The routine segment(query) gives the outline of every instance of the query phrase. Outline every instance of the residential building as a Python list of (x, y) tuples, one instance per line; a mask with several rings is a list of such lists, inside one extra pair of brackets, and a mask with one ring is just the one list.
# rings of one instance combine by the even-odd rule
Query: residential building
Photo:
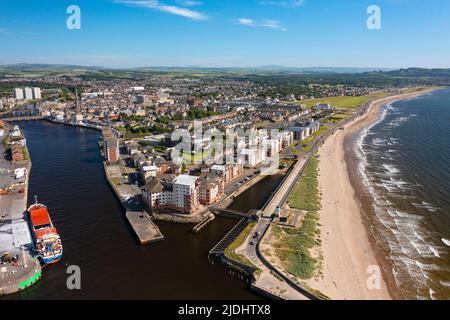
[(240, 175), (241, 175), (243, 171), (243, 167), (242, 163), (237, 163), (237, 164), (215, 165), (212, 166), (210, 172), (214, 174), (217, 174), (222, 180), (224, 184), (226, 184), (235, 179)]
[(22, 88), (14, 88), (13, 93), (15, 99), (20, 100), (24, 99), (24, 92)]
[(113, 162), (117, 162), (119, 159), (119, 139), (115, 138), (107, 138), (105, 141), (105, 152), (106, 160), (111, 163)]
[(33, 98), (33, 90), (34, 89), (27, 87), (23, 89), (24, 97), (27, 100), (32, 100)]
[(195, 212), (198, 207), (199, 203), (199, 182), (198, 177), (186, 175), (180, 175), (174, 180), (173, 185), (173, 200), (174, 204), (178, 211), (186, 213), (191, 213)]
[(199, 199), (200, 204), (205, 205), (210, 205), (216, 202), (223, 195), (224, 185), (222, 178), (218, 175), (213, 173), (207, 173), (200, 176)]
[(156, 177), (158, 172), (158, 168), (156, 166), (145, 164), (143, 164), (140, 168), (141, 178), (142, 176), (143, 181), (147, 181), (150, 177)]
[(33, 99), (41, 99), (41, 89), (39, 87), (35, 87), (32, 89), (33, 95)]
[(174, 210), (182, 213), (191, 214), (197, 210), (199, 206), (199, 193), (200, 181), (198, 177), (187, 175), (181, 175), (177, 176), (170, 174), (165, 174), (150, 178), (142, 189), (142, 195), (144, 200), (147, 204), (151, 211), (170, 210)]

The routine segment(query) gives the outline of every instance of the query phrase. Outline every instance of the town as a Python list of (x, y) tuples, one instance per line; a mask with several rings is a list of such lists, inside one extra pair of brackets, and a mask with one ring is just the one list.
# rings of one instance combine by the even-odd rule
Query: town
[[(262, 294), (290, 299), (323, 298), (322, 294), (306, 289), (296, 281), (289, 284), (289, 278), (284, 272), (276, 271), (287, 283), (282, 284), (273, 273), (273, 266), (266, 266), (256, 253), (257, 247), (266, 233), (272, 233), (276, 226), (293, 230), (302, 226), (309, 216), (297, 202), (300, 177), (314, 164), (316, 151), (326, 138), (365, 112), (371, 101), (416, 89), (387, 86), (363, 86), (310, 84), (280, 85), (275, 81), (227, 76), (178, 76), (156, 75), (151, 73), (141, 77), (98, 79), (94, 76), (83, 77), (63, 76), (10, 77), (2, 80), (1, 105), (2, 132), (5, 163), (2, 167), (2, 201), (14, 197), (20, 197), (24, 203), (15, 207), (17, 212), (25, 211), (31, 161), (24, 135), (17, 124), (26, 121), (40, 120), (59, 125), (93, 129), (100, 133), (98, 144), (101, 159), (107, 181), (124, 209), (126, 218), (140, 244), (145, 245), (164, 240), (165, 236), (158, 226), (158, 221), (186, 224), (192, 224), (192, 231), (198, 234), (216, 220), (216, 216), (228, 216), (239, 219), (237, 224), (208, 252), (211, 259), (218, 259), (232, 269), (239, 270), (253, 279), (252, 288)], [(7, 271), (15, 281), (4, 290), (14, 291), (30, 285), (40, 279), (41, 272), (27, 247), (32, 248), (32, 236), (24, 229), (27, 223), (24, 217), (8, 209), (3, 228), (12, 229), (13, 239), (3, 237), (2, 247), (9, 248), (8, 255), (3, 259), (16, 261), (9, 268), (19, 268), (20, 272)], [(264, 202), (264, 207), (245, 212), (229, 208), (235, 199), (259, 184), (264, 184), (267, 176), (277, 176), (281, 181)], [(14, 241), (19, 226), (23, 228), (21, 246)]]
[[(280, 97), (273, 85), (227, 79), (151, 77), (142, 81), (123, 80), (99, 81), (93, 80), (85, 81), (75, 78), (70, 82), (65, 78), (8, 79), (14, 83), (26, 82), (56, 84), (54, 88), (24, 87), (14, 87), (12, 96), (2, 98), (4, 108), (11, 118), (31, 117), (36, 119), (41, 118), (56, 122), (96, 128), (102, 131), (103, 154), (108, 172), (122, 199), (126, 200), (139, 194), (147, 208), (153, 213), (181, 213), (192, 216), (222, 199), (229, 189), (238, 187), (268, 164), (283, 166), (289, 165), (307, 143), (309, 138), (338, 119), (351, 115), (352, 110), (339, 110), (328, 103), (322, 103), (312, 94), (318, 94), (326, 97), (358, 97), (382, 92), (379, 88), (306, 85), (299, 95), (289, 94)], [(173, 133), (181, 130), (188, 132), (190, 143), (173, 140)], [(9, 109), (22, 103), (44, 100), (32, 108)], [(179, 145), (184, 145), (179, 158), (171, 158)], [(277, 137), (263, 136), (259, 133), (276, 130)], [(194, 124), (201, 125), (201, 133), (194, 129)], [(280, 163), (268, 160), (279, 156)], [(238, 132), (252, 132), (254, 137), (249, 139), (248, 134)], [(312, 106), (301, 101), (316, 101)], [(206, 132), (216, 133), (207, 137)], [(220, 144), (220, 151), (213, 147)]]

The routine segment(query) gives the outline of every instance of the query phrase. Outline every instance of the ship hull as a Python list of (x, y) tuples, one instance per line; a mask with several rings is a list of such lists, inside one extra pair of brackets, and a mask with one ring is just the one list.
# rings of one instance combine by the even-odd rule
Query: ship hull
[(52, 264), (56, 263), (60, 261), (62, 257), (62, 252), (61, 254), (55, 255), (51, 257), (41, 258), (41, 262), (45, 264)]
[(32, 205), (28, 210), (29, 221), (34, 243), (35, 251), (42, 265), (53, 264), (61, 260), (63, 252), (61, 241), (58, 233), (52, 222), (46, 206), (36, 202), (36, 204)]

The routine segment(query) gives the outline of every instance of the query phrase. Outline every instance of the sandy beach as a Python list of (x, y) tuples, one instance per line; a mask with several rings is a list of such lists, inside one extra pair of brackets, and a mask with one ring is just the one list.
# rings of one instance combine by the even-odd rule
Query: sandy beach
[(368, 228), (363, 212), (352, 185), (349, 174), (356, 170), (356, 166), (349, 167), (345, 159), (345, 147), (346, 139), (373, 123), (379, 118), (381, 106), (392, 102), (425, 94), (424, 91), (399, 95), (379, 100), (372, 103), (365, 114), (345, 126), (345, 130), (340, 130), (328, 138), (319, 151), (320, 155), (320, 168), (319, 183), (322, 194), (322, 209), (320, 213), (320, 219), (322, 239), (323, 275), (320, 279), (313, 279), (308, 281), (309, 285), (334, 299), (340, 300), (347, 299), (354, 300), (369, 299), (373, 300), (382, 299), (401, 299), (402, 297), (392, 280), (392, 276), (385, 271), (381, 273), (379, 289), (369, 289), (367, 283), (370, 276), (367, 269), (373, 266), (380, 266), (380, 270), (386, 270), (386, 263), (378, 252)]

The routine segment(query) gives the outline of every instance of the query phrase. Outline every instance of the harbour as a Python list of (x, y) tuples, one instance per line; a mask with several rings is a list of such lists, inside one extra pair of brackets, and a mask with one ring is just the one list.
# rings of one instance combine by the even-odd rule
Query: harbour
[[(41, 266), (34, 254), (34, 246), (26, 215), (28, 190), (30, 171), (32, 166), (30, 159), (25, 159), (24, 154), (26, 151), (26, 139), (22, 132), (16, 127), (10, 126), (3, 122), (1, 122), (2, 128), (7, 130), (1, 138), (0, 153), (7, 156), (10, 152), (11, 162), (4, 158), (0, 159), (1, 179), (1, 190), (0, 205), (1, 211), (0, 218), (0, 256), (1, 260), (0, 269), (0, 296), (17, 292), (23, 290), (36, 283), (41, 277)], [(10, 150), (5, 149), (11, 144), (12, 146)]]
[[(99, 132), (90, 129), (60, 125), (42, 121), (31, 121), (19, 123), (28, 137), (30, 152), (35, 166), (30, 183), (30, 194), (37, 193), (50, 208), (53, 220), (63, 238), (65, 251), (62, 262), (45, 269), (42, 281), (25, 291), (7, 297), (51, 299), (56, 297), (71, 298), (81, 297), (108, 298), (132, 297), (138, 299), (211, 298), (211, 294), (216, 298), (258, 299), (260, 296), (250, 292), (246, 282), (230, 275), (230, 271), (220, 265), (212, 265), (208, 260), (208, 252), (239, 222), (236, 218), (218, 216), (197, 234), (192, 232), (192, 224), (176, 224), (160, 221), (156, 223), (166, 240), (153, 243), (149, 246), (136, 245), (136, 236), (127, 219), (122, 204), (112, 191), (105, 176), (98, 147)], [(82, 272), (82, 292), (68, 290), (66, 286), (66, 265), (78, 265)], [(262, 205), (281, 178), (270, 177), (265, 182), (254, 186), (267, 194), (251, 206)], [(119, 292), (113, 288), (120, 283), (124, 289)], [(189, 289), (196, 286), (195, 294)], [(52, 154), (50, 161), (47, 154)], [(266, 183), (274, 179), (273, 183)]]

